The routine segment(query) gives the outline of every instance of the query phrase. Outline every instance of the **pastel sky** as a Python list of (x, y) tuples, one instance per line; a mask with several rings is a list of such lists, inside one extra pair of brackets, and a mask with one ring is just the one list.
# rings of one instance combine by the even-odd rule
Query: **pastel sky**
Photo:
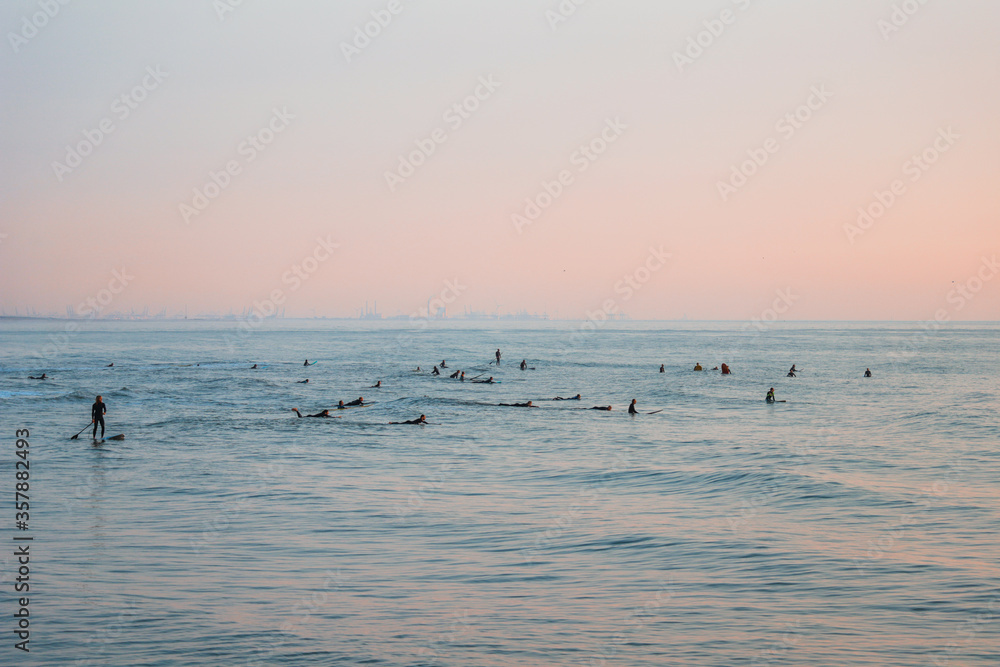
[[(1000, 4), (992, 0), (829, 0), (588, 0), (578, 7), (569, 0), (264, 1), (3, 2), (0, 60), (0, 306), (60, 312), (100, 293), (123, 267), (130, 278), (108, 307), (238, 312), (280, 290), (288, 315), (352, 316), (369, 300), (387, 315), (410, 314), (457, 282), (449, 312), (523, 309), (579, 319), (609, 303), (634, 318), (746, 319), (760, 316), (782, 290), (795, 296), (783, 319), (929, 319), (941, 312), (956, 320), (999, 319), (1000, 277), (987, 261), (1000, 251), (1000, 38)], [(858, 224), (859, 208), (878, 214)]]

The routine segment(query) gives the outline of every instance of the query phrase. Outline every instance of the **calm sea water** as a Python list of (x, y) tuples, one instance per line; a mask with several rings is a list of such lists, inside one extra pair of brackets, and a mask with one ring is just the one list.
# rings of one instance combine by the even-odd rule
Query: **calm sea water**
[[(735, 324), (614, 323), (581, 335), (574, 323), (438, 323), (420, 331), (387, 322), (275, 322), (238, 337), (232, 323), (87, 323), (61, 340), (64, 322), (0, 322), (0, 383), (4, 494), (13, 495), (14, 429), (31, 430), (31, 654), (13, 650), (13, 549), (3, 549), (0, 665), (994, 665), (1000, 663), (1000, 419), (1000, 326), (956, 324), (935, 333), (907, 324), (787, 324), (748, 334)], [(109, 434), (125, 433), (125, 441), (99, 444), (68, 438), (86, 424), (95, 394), (106, 397)], [(294, 418), (292, 406), (311, 413), (360, 396), (376, 403), (329, 420)], [(493, 374), (501, 385), (465, 384), (426, 373), (441, 359), (471, 375)], [(697, 361), (710, 368), (726, 361), (735, 374), (690, 371)], [(425, 413), (428, 426), (389, 426)], [(767, 406), (762, 399), (772, 385), (785, 403)], [(528, 399), (542, 406), (532, 410), (497, 406)], [(12, 504), (7, 502), (4, 534), (14, 537)], [(636, 417), (625, 414), (632, 397), (646, 413)], [(498, 346), (505, 353), (501, 367), (487, 365)], [(544, 400), (581, 393), (581, 403)], [(611, 413), (579, 409), (613, 404)], [(800, 377), (784, 377), (794, 362)]]

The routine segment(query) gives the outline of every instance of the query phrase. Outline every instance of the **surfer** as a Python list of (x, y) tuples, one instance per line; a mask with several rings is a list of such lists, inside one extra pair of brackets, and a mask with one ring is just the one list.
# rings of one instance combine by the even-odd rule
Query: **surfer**
[(637, 410), (636, 409), (636, 399), (632, 399), (628, 411), (629, 414), (632, 415), (638, 414)]
[(727, 375), (731, 374), (731, 370), (729, 366), (725, 363), (724, 362), (721, 366), (721, 374), (723, 375)]
[(559, 396), (556, 397), (552, 399), (550, 399), (554, 401), (571, 400), (581, 400), (581, 394), (577, 394), (576, 396), (572, 397), (566, 398)]
[(28, 376), (28, 379), (43, 380), (49, 379), (48, 378), (47, 374), (44, 373), (40, 376)]
[(340, 400), (338, 403), (337, 409), (345, 409), (346, 407), (343, 400)]
[(98, 395), (95, 400), (95, 402), (92, 406), (92, 423), (94, 424), (93, 433), (93, 440), (97, 440), (97, 428), (100, 424), (101, 432), (101, 438), (104, 439), (105, 429), (105, 424), (106, 404), (103, 403), (102, 396)]
[(773, 387), (771, 387), (766, 396), (765, 401), (768, 403), (774, 403), (775, 401), (775, 391)]
[(534, 407), (538, 407), (533, 405), (532, 401), (530, 400), (524, 403), (515, 403), (511, 404), (503, 403), (499, 404), (500, 406), (511, 407), (527, 407), (529, 408)]
[(463, 372), (462, 371), (459, 379), (461, 380), (459, 381), (465, 382), (465, 373)]
[(659, 371), (659, 373), (665, 373), (665, 368), (663, 364), (661, 364)]
[(415, 372), (420, 372), (421, 370), (420, 366), (417, 366), (415, 370)]
[(309, 383), (309, 379), (306, 379), (302, 381), (298, 381), (297, 383), (305, 384)]
[(315, 414), (307, 415), (302, 415), (298, 408), (293, 408), (292, 411), (294, 411), (299, 419), (304, 417), (311, 418), (331, 418), (330, 411), (327, 409)]
[(445, 369), (447, 368), (446, 361), (447, 360), (442, 360), (440, 367), (441, 369)]
[(451, 379), (456, 379), (460, 376), (461, 372), (457, 370), (452, 374), (448, 377)]
[(496, 360), (496, 364), (499, 365), (501, 360), (501, 352), (499, 348), (498, 348), (495, 353)]
[(870, 369), (866, 368), (866, 370), (864, 374), (864, 377), (868, 378), (872, 377), (872, 373), (871, 373)]
[(704, 370), (700, 363), (701, 362), (697, 363), (696, 364), (693, 370), (696, 371), (702, 371)]
[(441, 375), (440, 374), (440, 372), (437, 366), (434, 366), (432, 373), (432, 375), (437, 376)]
[(249, 369), (253, 370), (254, 369), (258, 369), (258, 365), (256, 364), (255, 364)]
[(526, 359), (525, 361), (524, 358), (520, 364), (520, 370), (524, 371), (525, 370), (527, 369)]
[(787, 374), (787, 377), (797, 377), (796, 375), (797, 369), (795, 364), (793, 364), (793, 365), (790, 369)]
[(421, 414), (419, 418), (411, 420), (400, 422), (390, 422), (391, 425), (402, 424), (418, 425), (419, 424), (427, 424), (425, 415)]
[(612, 406), (608, 405), (610, 406), (595, 406), (589, 409), (591, 410), (612, 411)]
[(474, 383), (480, 383), (493, 384), (494, 380), (493, 376), (491, 376), (486, 380), (473, 380)]
[(370, 387), (371, 388), (381, 388), (381, 382), (379, 379), (376, 384)]
[(110, 363), (105, 367), (108, 367), (109, 368), (114, 366), (114, 362)]
[(345, 404), (341, 401), (342, 407), (355, 407), (364, 405), (363, 397), (359, 397), (359, 398), (353, 401), (349, 402)]

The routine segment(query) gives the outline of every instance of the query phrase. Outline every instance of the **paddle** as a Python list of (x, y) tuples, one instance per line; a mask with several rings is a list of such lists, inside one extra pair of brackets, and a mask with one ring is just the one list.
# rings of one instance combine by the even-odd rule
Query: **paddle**
[(74, 435), (69, 439), (74, 440), (78, 439), (79, 435), (81, 434), (89, 428), (90, 428), (93, 422), (89, 424), (82, 429), (76, 434)]

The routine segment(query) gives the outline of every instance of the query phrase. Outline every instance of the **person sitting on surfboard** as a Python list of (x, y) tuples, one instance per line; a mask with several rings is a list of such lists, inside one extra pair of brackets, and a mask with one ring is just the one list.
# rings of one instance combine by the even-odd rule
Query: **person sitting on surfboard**
[(307, 415), (302, 415), (298, 408), (291, 408), (296, 414), (299, 419), (304, 417), (311, 418), (329, 418), (331, 417), (330, 413), (328, 409), (315, 414)]
[(871, 372), (867, 367), (864, 376), (865, 377), (872, 377), (872, 373)]
[(310, 363), (307, 358), (304, 363), (304, 366), (309, 366), (310, 364)]
[(702, 366), (700, 365), (700, 361), (698, 364), (697, 362), (693, 370), (696, 371), (702, 371), (704, 370)]
[(465, 381), (465, 373), (463, 372), (462, 371), (459, 379), (463, 382)]
[(381, 380), (377, 381), (376, 385), (371, 386), (370, 388), (381, 388)]
[(628, 413), (633, 415), (638, 413), (636, 409), (636, 399), (632, 399), (628, 411)]
[(526, 370), (527, 368), (526, 359), (525, 361), (524, 358), (520, 364), (520, 370)]
[(447, 360), (442, 360), (440, 367), (441, 369), (445, 369), (447, 368), (446, 361)]
[(533, 405), (532, 401), (530, 400), (524, 403), (517, 403), (511, 404), (503, 403), (499, 404), (500, 406), (513, 407), (527, 407), (529, 408), (534, 407), (538, 407)]
[(787, 377), (796, 377), (796, 373), (797, 369), (795, 364), (793, 364), (793, 365), (787, 374)]
[(765, 401), (768, 403), (774, 403), (775, 401), (775, 391), (773, 387), (771, 387), (766, 396)]
[(461, 372), (457, 370), (452, 374), (448, 377), (451, 379), (457, 379), (459, 376)]
[(661, 373), (665, 373), (665, 368), (663, 364), (661, 364), (659, 371)]
[(97, 428), (100, 424), (101, 432), (101, 437), (103, 440), (105, 433), (105, 424), (106, 404), (103, 403), (102, 396), (98, 395), (95, 400), (95, 402), (92, 406), (92, 422), (94, 423), (93, 434), (93, 440), (97, 440)]
[(432, 373), (432, 375), (437, 376), (441, 375), (440, 374), (440, 372), (437, 366), (434, 366)]

